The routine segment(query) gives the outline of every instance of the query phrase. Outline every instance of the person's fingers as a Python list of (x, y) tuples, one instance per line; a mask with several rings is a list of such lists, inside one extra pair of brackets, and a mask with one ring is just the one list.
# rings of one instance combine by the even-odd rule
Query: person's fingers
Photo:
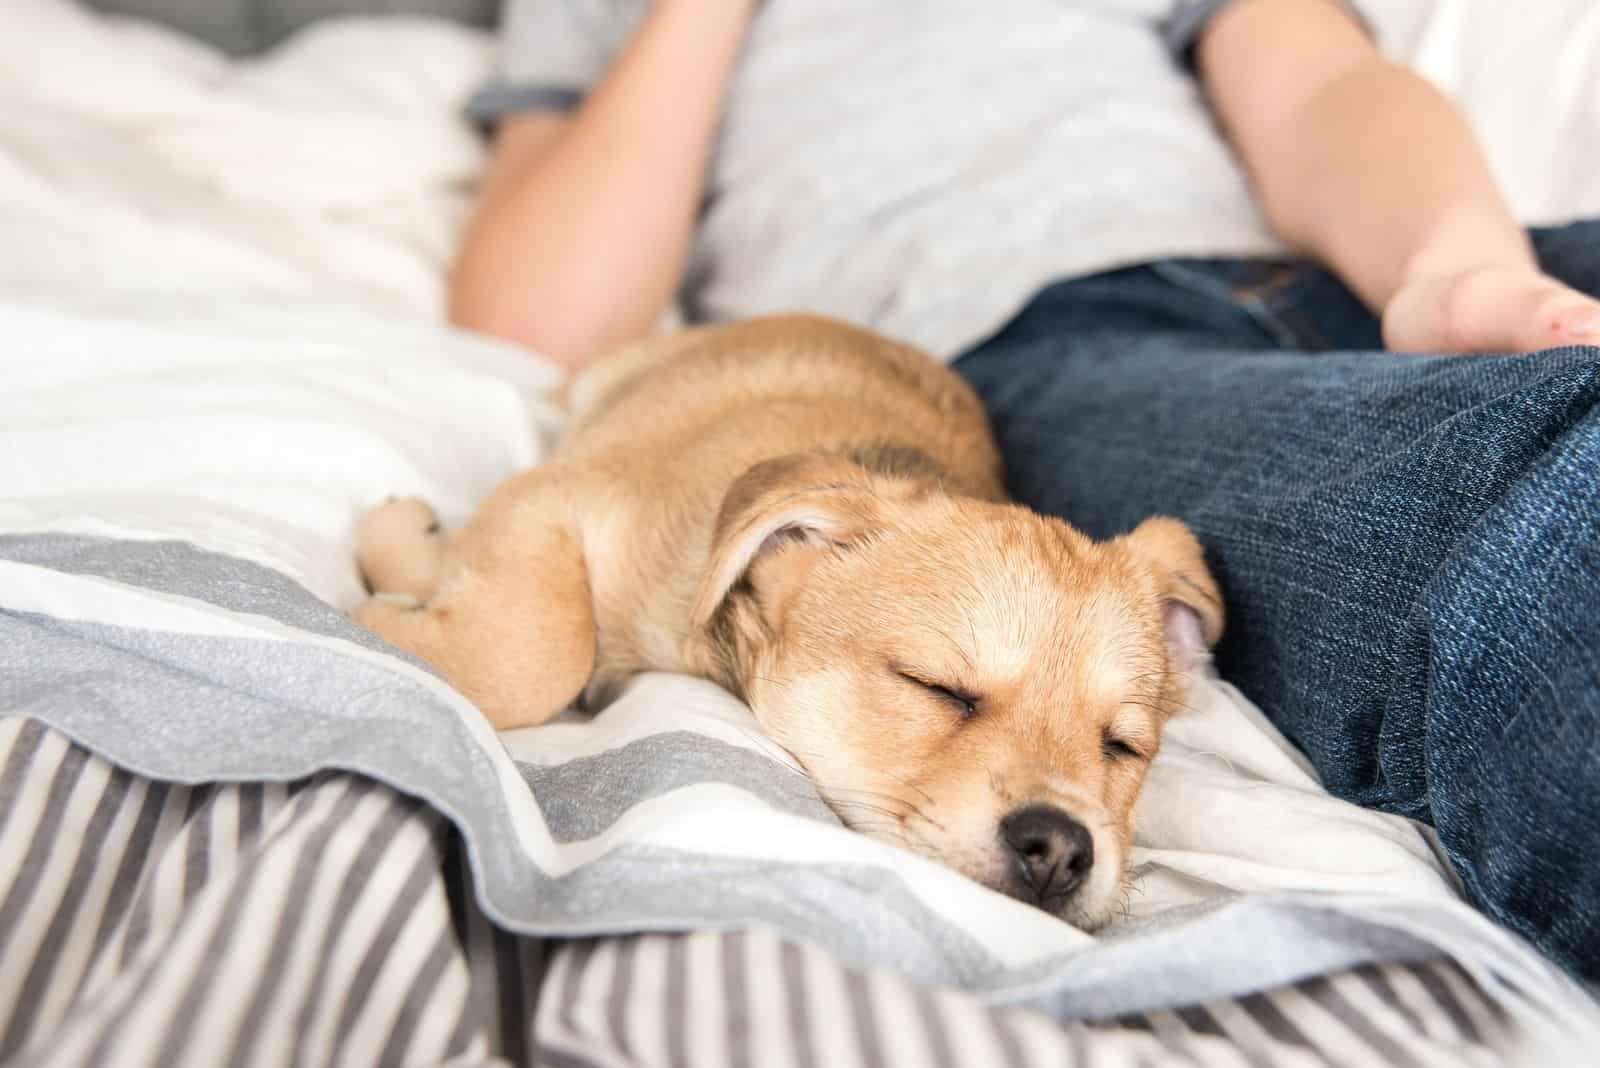
[(1385, 312), (1383, 324), (1385, 344), (1396, 352), (1492, 352), (1519, 353), (1572, 344), (1600, 344), (1600, 302), (1543, 275), (1500, 270), (1482, 270), (1458, 276), (1413, 282), (1396, 295)]
[[(1600, 303), (1559, 283), (1526, 286), (1520, 299), (1521, 308), (1513, 310), (1516, 318), (1485, 325), (1486, 338), (1494, 350), (1503, 347), (1511, 351), (1525, 352), (1572, 344), (1600, 344)], [(1506, 301), (1515, 305), (1519, 299), (1507, 294)]]
[(1583, 344), (1600, 344), (1600, 301), (1582, 294), (1575, 294), (1581, 299), (1562, 312), (1559, 320), (1561, 329), (1570, 339)]

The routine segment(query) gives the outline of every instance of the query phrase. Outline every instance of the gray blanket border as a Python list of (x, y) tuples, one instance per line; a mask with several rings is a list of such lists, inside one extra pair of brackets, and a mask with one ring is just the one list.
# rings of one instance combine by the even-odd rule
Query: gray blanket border
[[(1398, 921), (1358, 916), (1303, 895), (1234, 899), (1128, 924), (1083, 950), (1021, 969), (1005, 968), (975, 938), (937, 918), (894, 874), (874, 868), (760, 863), (626, 846), (558, 880), (546, 876), (519, 849), (498, 792), (475, 785), (490, 774), (487, 756), (464, 726), (425, 688), (396, 672), (310, 644), (286, 658), (282, 643), (178, 635), (4, 611), (0, 613), (0, 708), (41, 720), (113, 762), (145, 776), (179, 783), (289, 781), (331, 768), (360, 772), (428, 802), (461, 832), (485, 913), (510, 931), (563, 936), (765, 926), (825, 948), (848, 963), (891, 967), (919, 982), (967, 988), (996, 1003), (1041, 1007), (1058, 1018), (1104, 1017), (1234, 996), (1366, 964), (1437, 959), (1460, 947), (1404, 931)], [(194, 599), (407, 660), (277, 571), (178, 542), (141, 542), (47, 533), (0, 536), (0, 558)], [(134, 682), (142, 675), (183, 682), (187, 701)], [(1475, 936), (1464, 928), (1455, 934), (1467, 945)], [(129, 731), (129, 723), (160, 726)]]

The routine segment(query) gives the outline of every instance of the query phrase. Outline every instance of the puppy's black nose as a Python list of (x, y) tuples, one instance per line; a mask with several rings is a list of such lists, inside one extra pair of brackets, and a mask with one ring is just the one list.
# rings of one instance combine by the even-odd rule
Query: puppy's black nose
[(1024, 899), (1031, 895), (1042, 907), (1056, 905), (1079, 888), (1093, 864), (1093, 841), (1088, 829), (1060, 808), (1045, 804), (1034, 804), (1009, 813), (1000, 823), (1001, 835), (1013, 855), (1014, 876)]

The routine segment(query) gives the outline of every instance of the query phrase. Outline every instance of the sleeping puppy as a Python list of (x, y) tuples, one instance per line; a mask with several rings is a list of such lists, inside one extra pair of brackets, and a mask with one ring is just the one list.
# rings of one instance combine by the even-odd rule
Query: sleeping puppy
[(795, 755), (846, 825), (940, 860), (981, 882), (1090, 930), (1108, 921), (1121, 899), (1132, 807), (1167, 718), (1181, 703), (1186, 671), (1221, 634), (1222, 602), (1194, 537), (1177, 521), (1157, 517), (1106, 543), (1004, 500), (999, 457), (977, 396), (953, 373), (919, 351), (823, 318), (783, 316), (679, 333), (616, 352), (568, 385), (571, 429), (553, 459), (498, 486), (462, 530), (446, 538), (427, 505), (398, 500), (368, 513), (360, 527), (359, 566), (376, 595), (354, 613), (359, 623), (432, 664), (502, 729), (545, 722), (577, 699), (598, 707), (641, 670), (703, 675), (745, 699), (768, 735)]

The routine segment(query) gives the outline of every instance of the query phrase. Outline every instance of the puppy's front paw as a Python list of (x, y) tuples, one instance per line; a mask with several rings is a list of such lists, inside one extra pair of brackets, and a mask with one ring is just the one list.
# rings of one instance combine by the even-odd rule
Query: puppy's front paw
[(436, 589), (444, 544), (443, 534), (437, 516), (429, 505), (417, 498), (393, 499), (367, 512), (359, 521), (357, 560), (364, 581), (373, 592), (381, 594), (404, 594), (420, 602), (429, 599)]

